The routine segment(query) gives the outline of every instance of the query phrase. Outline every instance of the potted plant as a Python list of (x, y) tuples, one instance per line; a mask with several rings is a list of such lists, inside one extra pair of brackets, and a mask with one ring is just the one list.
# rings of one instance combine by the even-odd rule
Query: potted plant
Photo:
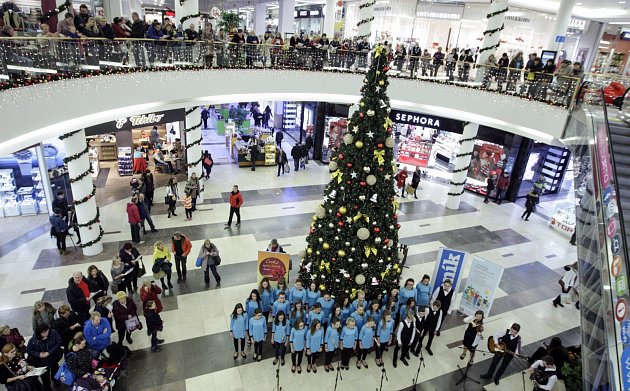
[(238, 106), (238, 108), (232, 107), (230, 110), (229, 114), (231, 119), (233, 120), (236, 125), (238, 130), (240, 131), (247, 117), (247, 111)]
[(236, 28), (240, 25), (241, 21), (241, 17), (237, 13), (233, 12), (228, 12), (222, 11), (218, 23), (218, 27), (223, 28), (229, 33), (233, 33)]
[(565, 376), (564, 382), (567, 390), (583, 390), (582, 367), (582, 363), (580, 358), (572, 363), (565, 363), (561, 370), (563, 375)]

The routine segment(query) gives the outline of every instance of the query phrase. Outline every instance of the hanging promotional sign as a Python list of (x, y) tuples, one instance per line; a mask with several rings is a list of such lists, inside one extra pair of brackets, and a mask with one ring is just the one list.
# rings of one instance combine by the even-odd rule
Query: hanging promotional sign
[(396, 110), (390, 110), (390, 119), (395, 123), (419, 126), (448, 131), (453, 133), (462, 134), (464, 123), (461, 121), (430, 115), (406, 111)]
[[(463, 267), (468, 253), (457, 250), (445, 248), (441, 248), (438, 252), (437, 261), (433, 273), (432, 279), (433, 283), (432, 294), (442, 285), (445, 280), (449, 280), (453, 283), (454, 295), (459, 291), (459, 285), (463, 271)], [(456, 308), (454, 298), (451, 304), (451, 308)]]
[(290, 254), (276, 252), (258, 251), (257, 274), (257, 281), (259, 285), (263, 277), (264, 278), (268, 278), (273, 287), (277, 287), (277, 282), (284, 278), (287, 282), (289, 277)]
[(182, 121), (185, 119), (185, 113), (184, 109), (177, 109), (164, 111), (148, 113), (139, 115), (135, 115), (127, 117), (122, 117), (114, 121), (107, 122), (99, 125), (84, 128), (87, 136), (109, 133), (121, 130), (129, 130), (141, 127), (150, 127), (171, 122)]
[(486, 317), (488, 317), (495, 295), (500, 283), (504, 269), (494, 263), (475, 256), (471, 266), (460, 303), (460, 311), (468, 315), (472, 315), (479, 310), (483, 311)]

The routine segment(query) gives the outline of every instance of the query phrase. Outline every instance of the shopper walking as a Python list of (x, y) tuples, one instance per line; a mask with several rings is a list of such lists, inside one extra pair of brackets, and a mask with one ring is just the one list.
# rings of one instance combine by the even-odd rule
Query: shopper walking
[(58, 250), (61, 255), (66, 255), (70, 253), (66, 249), (66, 238), (68, 234), (68, 226), (66, 220), (62, 217), (62, 212), (59, 208), (55, 208), (53, 215), (49, 217), (49, 221), (51, 225), (51, 235), (56, 237), (56, 243)]
[(146, 242), (140, 240), (140, 235), (141, 219), (138, 207), (136, 203), (138, 201), (137, 197), (132, 197), (131, 201), (128, 202), (126, 211), (128, 216), (128, 221), (130, 226), (132, 242), (136, 244), (142, 244)]
[(525, 212), (521, 215), (521, 219), (525, 218), (525, 221), (529, 221), (529, 218), (532, 212), (534, 212), (539, 201), (539, 196), (537, 191), (533, 189), (527, 194), (526, 198), (525, 207), (526, 208)]
[(206, 150), (203, 155), (202, 161), (202, 165), (205, 173), (205, 179), (208, 180), (213, 166), (214, 164), (211, 154)]
[(484, 199), (484, 203), (489, 203), (489, 199), (491, 192), (495, 189), (495, 185), (494, 178), (492, 174), (490, 174), (487, 179), (486, 193)]
[(176, 216), (178, 215), (175, 213), (176, 207), (176, 202), (179, 197), (178, 188), (175, 177), (169, 179), (169, 181), (166, 187), (166, 193), (165, 202), (168, 206), (168, 219), (171, 215)]
[(294, 161), (294, 168), (295, 172), (299, 171), (299, 165), (300, 159), (302, 155), (302, 148), (300, 143), (298, 142), (292, 148), (290, 153)]
[[(574, 287), (577, 283), (577, 261), (571, 265), (566, 265), (564, 268), (565, 272), (563, 276), (559, 281), (562, 290), (562, 294), (568, 294)], [(559, 307), (564, 307), (561, 301), (563, 295), (558, 295), (553, 302), (554, 307), (561, 306)]]
[(186, 219), (188, 220), (192, 220), (193, 204), (192, 198), (189, 192), (187, 190), (181, 200), (185, 210)]
[(196, 173), (193, 172), (190, 177), (185, 187), (185, 191), (189, 193), (192, 199), (192, 211), (196, 211), (196, 205), (197, 199), (199, 195), (200, 189), (200, 183)]
[(136, 204), (137, 205), (141, 221), (141, 227), (144, 235), (146, 235), (146, 230), (145, 221), (148, 222), (151, 232), (155, 233), (158, 232), (152, 220), (148, 205), (145, 199), (145, 195), (139, 192)]
[(208, 109), (204, 107), (201, 112), (201, 118), (203, 122), (203, 129), (207, 129), (208, 128), (207, 123), (209, 117), (209, 113)]
[(240, 209), (243, 203), (243, 199), (242, 195), (239, 190), (238, 185), (234, 185), (229, 199), (230, 205), (230, 212), (228, 222), (224, 225), (226, 225), (225, 229), (230, 228), (232, 221), (233, 215), (236, 214), (237, 220), (236, 227), (239, 227), (241, 222)]
[(127, 295), (123, 290), (116, 293), (116, 300), (113, 304), (113, 308), (112, 310), (119, 336), (118, 343), (122, 345), (124, 338), (130, 344), (134, 343), (131, 337), (131, 333), (135, 330), (127, 325), (128, 321), (135, 317), (137, 321), (137, 307), (133, 299), (127, 296)]
[(187, 258), (192, 248), (192, 245), (190, 240), (180, 232), (175, 232), (171, 239), (171, 248), (174, 254), (177, 276), (177, 281), (178, 283), (186, 281), (187, 270), (186, 266)]
[(284, 137), (284, 135), (281, 129), (278, 129), (275, 133), (275, 140), (277, 145), (279, 149), (282, 149), (281, 144)]
[(201, 268), (204, 272), (205, 287), (208, 288), (210, 287), (210, 283), (209, 272), (211, 271), (215, 279), (217, 288), (221, 287), (221, 278), (217, 270), (217, 266), (221, 264), (221, 259), (219, 255), (219, 251), (215, 244), (212, 243), (210, 239), (206, 239), (200, 251), (198, 256), (198, 260), (201, 259)]
[[(170, 288), (172, 290), (173, 286), (171, 282), (172, 268), (171, 259), (171, 255), (168, 249), (164, 245), (162, 241), (157, 241), (154, 246), (154, 250), (153, 257), (154, 264), (152, 268), (153, 276), (161, 281), (162, 289), (165, 291)], [(165, 283), (164, 278), (167, 277), (168, 288)]]
[(504, 172), (498, 180), (496, 186), (497, 189), (496, 194), (495, 200), (498, 205), (500, 205), (507, 190), (510, 184), (510, 177), (508, 173)]
[(277, 149), (276, 152), (276, 163), (278, 167), (278, 171), (277, 176), (280, 176), (280, 172), (282, 169), (282, 174), (286, 173), (285, 172), (285, 166), (288, 162), (288, 158), (285, 151), (281, 149)]
[(412, 178), (411, 186), (414, 190), (413, 194), (415, 199), (418, 199), (417, 194), (417, 190), (419, 186), (419, 184), (421, 180), (421, 169), (418, 165), (414, 171)]

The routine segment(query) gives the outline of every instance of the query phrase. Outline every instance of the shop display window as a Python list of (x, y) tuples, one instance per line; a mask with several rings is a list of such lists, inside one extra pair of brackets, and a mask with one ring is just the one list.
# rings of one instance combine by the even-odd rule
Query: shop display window
[(468, 190), (484, 195), (486, 194), (487, 179), (490, 175), (497, 179), (503, 173), (509, 149), (501, 145), (477, 140), (474, 145), (465, 187)]
[(570, 202), (559, 202), (554, 205), (553, 213), (549, 222), (550, 227), (560, 232), (564, 235), (570, 237), (575, 231), (576, 224), (575, 205)]

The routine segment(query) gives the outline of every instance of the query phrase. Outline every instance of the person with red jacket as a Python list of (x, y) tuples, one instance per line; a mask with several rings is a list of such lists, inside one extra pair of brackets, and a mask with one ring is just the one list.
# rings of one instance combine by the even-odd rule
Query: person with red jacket
[(143, 304), (143, 309), (146, 314), (148, 307), (148, 302), (153, 301), (156, 305), (155, 312), (159, 314), (163, 309), (163, 306), (159, 297), (163, 290), (153, 281), (145, 279), (142, 284), (139, 291), (140, 297)]
[(495, 199), (497, 204), (500, 205), (507, 190), (510, 184), (510, 177), (508, 173), (504, 172), (500, 177), (497, 182), (497, 186), (496, 197)]
[(395, 176), (396, 184), (399, 189), (401, 189), (401, 198), (405, 198), (404, 192), (405, 190), (405, 186), (406, 180), (408, 177), (408, 172), (406, 167), (403, 167), (402, 171), (401, 171)]
[(128, 220), (131, 230), (131, 234), (133, 243), (138, 244), (142, 244), (146, 242), (140, 240), (140, 234), (141, 220), (139, 210), (137, 206), (137, 198), (133, 197), (129, 203), (128, 201), (126, 212), (127, 210)]
[(243, 203), (243, 199), (242, 195), (239, 190), (238, 185), (234, 185), (231, 193), (230, 194), (230, 209), (229, 220), (225, 225), (225, 229), (230, 228), (232, 221), (233, 215), (236, 214), (237, 220), (236, 227), (239, 227), (241, 222), (240, 209)]
[(174, 255), (177, 274), (178, 277), (177, 280), (178, 283), (186, 281), (186, 276), (187, 272), (186, 265), (187, 257), (192, 249), (192, 245), (190, 240), (180, 232), (175, 232), (173, 236), (171, 241), (172, 247), (172, 251)]

